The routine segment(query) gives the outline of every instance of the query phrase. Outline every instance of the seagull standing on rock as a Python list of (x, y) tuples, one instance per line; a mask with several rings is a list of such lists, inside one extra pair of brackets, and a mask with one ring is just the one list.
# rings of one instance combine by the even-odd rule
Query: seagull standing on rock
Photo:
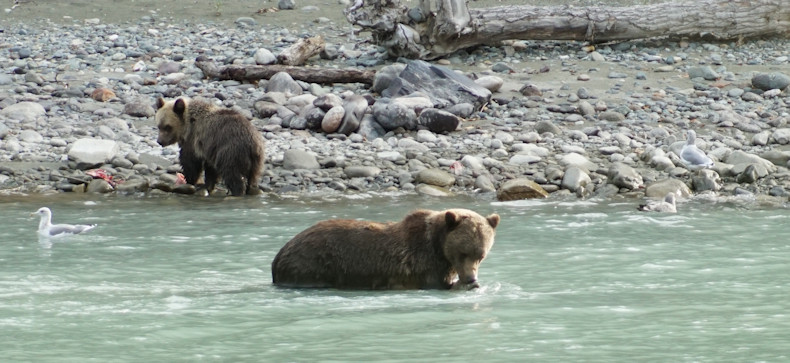
[(697, 147), (695, 143), (696, 137), (696, 133), (692, 130), (687, 130), (687, 142), (683, 147), (679, 155), (682, 163), (689, 169), (695, 171), (713, 167), (714, 163), (705, 153)]
[(38, 231), (39, 236), (48, 238), (51, 237), (58, 237), (77, 234), (88, 231), (96, 227), (96, 224), (86, 225), (57, 224), (53, 225), (51, 222), (52, 213), (50, 209), (46, 207), (42, 207), (30, 215), (40, 215), (40, 221)]

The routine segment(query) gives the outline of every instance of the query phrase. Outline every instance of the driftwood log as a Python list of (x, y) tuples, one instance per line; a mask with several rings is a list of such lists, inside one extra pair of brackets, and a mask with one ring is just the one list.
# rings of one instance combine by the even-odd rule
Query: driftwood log
[(311, 57), (318, 54), (325, 49), (325, 41), (323, 37), (319, 35), (314, 37), (301, 39), (289, 47), (283, 50), (277, 57), (277, 59), (280, 64), (292, 66), (298, 66), (302, 65)]
[(594, 43), (660, 37), (666, 37), (678, 39), (708, 37), (721, 40), (740, 40), (759, 37), (786, 36), (790, 33), (790, 0), (709, 0), (674, 2), (624, 7), (593, 6), (589, 7), (557, 6), (502, 6), (479, 9), (468, 9), (466, 0), (420, 0), (418, 7), (410, 9), (397, 0), (359, 0), (344, 12), (349, 22), (371, 32), (374, 42), (389, 49), (390, 55), (430, 59), (440, 57), (464, 48), (511, 39), (532, 40), (574, 40)]
[(264, 79), (268, 79), (278, 72), (287, 72), (293, 79), (311, 83), (325, 84), (340, 83), (361, 83), (371, 85), (374, 79), (375, 70), (340, 69), (313, 67), (306, 67), (279, 65), (233, 65), (219, 66), (207, 57), (201, 56), (196, 59), (195, 64), (203, 72), (206, 77), (221, 80), (232, 80), (252, 82)]

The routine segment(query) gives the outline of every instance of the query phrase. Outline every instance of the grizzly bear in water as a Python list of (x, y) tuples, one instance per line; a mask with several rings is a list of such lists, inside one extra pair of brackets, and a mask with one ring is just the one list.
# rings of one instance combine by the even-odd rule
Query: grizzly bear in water
[(427, 289), (472, 288), (479, 287), (477, 280), (478, 267), (494, 243), (495, 230), (500, 220), (499, 215), (494, 214), (484, 217), (470, 210), (462, 209), (450, 209), (443, 211), (417, 210), (410, 213), (400, 222), (380, 223), (355, 220), (329, 220), (320, 222), (299, 233), (283, 246), (272, 262), (272, 276), (274, 285), (290, 287), (330, 287), (346, 289)]
[(187, 183), (196, 185), (201, 175), (205, 170), (204, 180), (207, 191), (211, 194), (220, 176), (232, 195), (237, 196), (244, 194), (260, 194), (258, 183), (263, 167), (264, 157), (264, 141), (257, 129), (242, 115), (236, 111), (216, 106), (206, 100), (181, 98), (169, 102), (159, 97), (156, 104), (157, 111), (155, 117), (159, 133), (157, 141), (162, 147), (178, 142), (180, 149), (179, 159)]

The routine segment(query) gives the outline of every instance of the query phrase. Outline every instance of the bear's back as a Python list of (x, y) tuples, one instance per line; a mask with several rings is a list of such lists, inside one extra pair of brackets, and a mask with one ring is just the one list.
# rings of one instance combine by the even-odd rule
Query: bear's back
[[(274, 285), (297, 287), (331, 287), (351, 289), (391, 289), (446, 288), (430, 281), (441, 280), (429, 272), (435, 269), (434, 246), (429, 246), (430, 242), (418, 236), (405, 236), (416, 231), (403, 229), (403, 223), (383, 223), (352, 220), (330, 220), (320, 222), (298, 234), (282, 247), (272, 263), (272, 273)], [(426, 235), (423, 231), (418, 233), (422, 236)]]

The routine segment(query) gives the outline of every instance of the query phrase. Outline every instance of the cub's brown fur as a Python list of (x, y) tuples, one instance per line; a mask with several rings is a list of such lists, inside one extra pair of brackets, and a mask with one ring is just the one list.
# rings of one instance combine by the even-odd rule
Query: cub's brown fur
[(159, 133), (157, 141), (162, 147), (178, 142), (180, 149), (179, 159), (187, 183), (196, 185), (201, 173), (205, 172), (204, 179), (208, 193), (212, 192), (220, 176), (232, 195), (259, 194), (258, 182), (263, 168), (265, 145), (262, 137), (255, 127), (242, 115), (234, 110), (218, 107), (206, 100), (181, 98), (169, 102), (159, 97), (156, 104), (157, 111), (155, 117)]
[(349, 289), (430, 289), (471, 288), (478, 287), (477, 278), (478, 267), (494, 243), (495, 230), (501, 218), (496, 214), (485, 217), (467, 209), (452, 209), (444, 211), (416, 210), (410, 213), (400, 222), (380, 223), (355, 220), (329, 220), (320, 222), (299, 233), (283, 246), (272, 262), (273, 284), (292, 287), (331, 287)]

